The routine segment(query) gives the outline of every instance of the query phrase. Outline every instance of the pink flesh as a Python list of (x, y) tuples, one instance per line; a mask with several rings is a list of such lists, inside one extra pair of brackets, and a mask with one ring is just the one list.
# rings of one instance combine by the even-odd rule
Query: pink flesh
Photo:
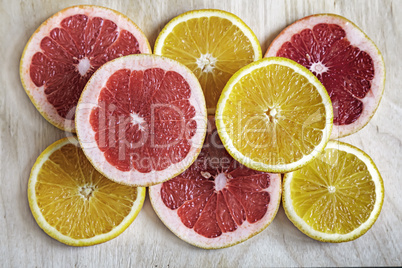
[(339, 25), (333, 24), (316, 24), (312, 30), (306, 29), (292, 36), (290, 41), (283, 44), (276, 54), (279, 57), (285, 57), (295, 61), (309, 69), (313, 63), (321, 62), (328, 70), (322, 73), (318, 73), (312, 70), (328, 91), (334, 108), (334, 124), (339, 125), (344, 125), (351, 124), (359, 118), (363, 110), (363, 103), (360, 99), (364, 98), (371, 89), (371, 81), (374, 77), (374, 66), (372, 58), (365, 52), (356, 47), (352, 46), (346, 37), (346, 33)]
[[(141, 71), (131, 71), (127, 69), (122, 69), (117, 71), (109, 77), (105, 87), (101, 90), (98, 101), (98, 106), (92, 110), (90, 117), (90, 123), (95, 133), (96, 142), (108, 162), (122, 171), (136, 170), (143, 173), (148, 173), (154, 170), (160, 171), (183, 160), (187, 155), (191, 147), (190, 139), (194, 136), (197, 125), (195, 119), (195, 109), (189, 102), (191, 91), (189, 85), (180, 74), (173, 71), (167, 71), (157, 68), (152, 68)], [(201, 186), (197, 185), (202, 193), (209, 185)], [(133, 115), (144, 121), (133, 121)]]
[[(42, 51), (35, 53), (31, 61), (30, 72), (30, 76), (34, 84), (38, 87), (44, 86), (45, 92), (47, 99), (55, 108), (60, 116), (67, 119), (74, 119), (74, 111), (81, 93), (86, 83), (95, 71), (103, 64), (115, 58), (131, 54), (136, 54), (140, 53), (138, 40), (129, 32), (125, 30), (119, 31), (117, 25), (113, 22), (109, 20), (97, 17), (89, 18), (85, 15), (78, 14), (63, 19), (59, 27), (53, 28), (48, 36), (44, 37), (39, 45)], [(77, 68), (79, 61), (85, 57), (90, 61), (90, 67), (84, 75), (80, 74)]]
[[(250, 223), (254, 223), (262, 219), (267, 211), (270, 200), (269, 194), (266, 190), (270, 184), (270, 174), (249, 169), (243, 166), (236, 161), (227, 153), (218, 137), (216, 129), (209, 135), (207, 135), (203, 148), (198, 158), (192, 166), (184, 172), (173, 179), (162, 184), (161, 191), (161, 196), (162, 200), (167, 207), (173, 210), (177, 210), (177, 214), (184, 225), (188, 228), (193, 228), (194, 231), (203, 236), (209, 238), (219, 237), (223, 233), (236, 231), (245, 221)], [(215, 190), (215, 178), (223, 172), (227, 179), (225, 187), (219, 190)]]

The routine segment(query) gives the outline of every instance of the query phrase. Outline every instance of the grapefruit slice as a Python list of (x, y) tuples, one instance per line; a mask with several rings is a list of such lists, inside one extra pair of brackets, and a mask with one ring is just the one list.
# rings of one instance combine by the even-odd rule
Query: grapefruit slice
[(227, 82), (234, 73), (242, 67), (254, 61), (261, 59), (262, 55), (261, 48), (258, 39), (252, 31), (240, 18), (233, 14), (222, 10), (204, 9), (186, 12), (180, 15), (171, 20), (163, 29), (159, 35), (155, 43), (154, 53), (158, 55), (169, 57), (182, 63), (192, 70), (199, 80), (205, 95), (208, 113), (212, 115), (215, 111), (216, 105), (222, 90)]
[(201, 149), (206, 131), (206, 110), (205, 101), (201, 87), (196, 77), (187, 67), (173, 60), (159, 56), (151, 55), (129, 55), (109, 62), (104, 65), (91, 77), (84, 90), (77, 106), (76, 115), (76, 127), (78, 137), (84, 152), (97, 170), (112, 180), (120, 183), (138, 186), (148, 186), (168, 180), (178, 175), (193, 163)]
[(202, 151), (194, 164), (184, 172), (171, 180), (155, 186), (149, 187), (149, 194), (152, 205), (155, 211), (164, 224), (181, 239), (195, 246), (208, 249), (229, 247), (244, 241), (265, 229), (273, 220), (279, 207), (281, 195), (281, 179), (280, 174), (271, 174), (249, 169), (233, 159), (224, 148), (220, 140), (212, 117), (209, 121), (208, 132)]
[(375, 113), (383, 94), (385, 83), (385, 66), (381, 53), (375, 45), (355, 24), (343, 17), (331, 14), (318, 14), (301, 19), (284, 29), (271, 44), (264, 57), (285, 57), (293, 60), (304, 66), (316, 75), (325, 87), (329, 94), (333, 105), (334, 113), (334, 126), (332, 131), (331, 138), (343, 137), (356, 132), (364, 127)]
[(151, 53), (151, 49), (146, 37), (138, 27), (129, 19), (117, 11), (102, 7), (94, 6), (74, 6), (62, 10), (45, 21), (30, 38), (23, 52), (20, 64), (20, 75), (23, 87), (31, 100), (43, 117), (56, 127), (66, 131), (75, 132), (74, 125), (75, 108), (83, 88), (93, 73), (104, 63), (121, 56), (140, 53)]
[(65, 244), (75, 246), (88, 246), (105, 242), (121, 234), (134, 220), (141, 209), (145, 198), (146, 191), (145, 187), (132, 187), (119, 184), (111, 181), (96, 171), (87, 159), (79, 146), (78, 140), (74, 137), (68, 137), (55, 142), (42, 152), (33, 166), (29, 180), (28, 189), (28, 198), (31, 211), (38, 224), (48, 235)]

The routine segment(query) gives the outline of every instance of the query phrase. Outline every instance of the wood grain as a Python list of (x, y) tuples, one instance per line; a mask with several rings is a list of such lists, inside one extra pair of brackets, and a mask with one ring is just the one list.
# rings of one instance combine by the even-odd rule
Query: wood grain
[[(1, 161), (0, 166), (0, 266), (5, 267), (118, 267), (211, 267), (314, 266), (402, 265), (402, 206), (400, 162), (402, 158), (402, 100), (400, 96), (401, 82), (400, 46), (402, 42), (402, 1), (381, 0), (357, 1), (257, 0), (253, 1), (175, 0), (171, 1), (151, 0), (68, 1), (34, 0), (10, 1), (2, 0), (0, 4), (0, 130)], [(30, 212), (27, 199), (27, 184), (30, 170), (36, 158), (49, 144), (67, 135), (46, 122), (31, 103), (24, 91), (19, 80), (19, 60), (26, 42), (37, 27), (52, 14), (68, 6), (86, 3), (106, 6), (126, 14), (143, 29), (152, 46), (159, 32), (168, 21), (180, 13), (193, 9), (208, 8), (224, 9), (237, 15), (250, 26), (260, 40), (264, 53), (272, 40), (284, 27), (298, 19), (310, 14), (327, 12), (339, 14), (348, 18), (361, 27), (379, 47), (386, 61), (387, 79), (385, 94), (377, 113), (367, 127), (358, 133), (344, 140), (364, 150), (373, 158), (382, 174), (385, 184), (385, 199), (383, 209), (378, 220), (367, 234), (355, 241), (341, 244), (327, 244), (312, 240), (296, 229), (286, 217), (281, 207), (275, 220), (264, 232), (240, 245), (223, 250), (207, 251), (190, 246), (176, 237), (162, 224), (153, 211), (148, 200), (138, 217), (124, 233), (112, 241), (92, 247), (78, 248), (66, 246), (47, 236), (37, 225)]]

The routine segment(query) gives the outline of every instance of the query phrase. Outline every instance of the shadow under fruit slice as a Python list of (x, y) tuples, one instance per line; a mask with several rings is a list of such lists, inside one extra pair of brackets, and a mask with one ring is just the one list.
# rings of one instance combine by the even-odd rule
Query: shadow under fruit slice
[(197, 157), (201, 149), (206, 131), (206, 112), (205, 101), (202, 90), (197, 79), (191, 71), (183, 65), (173, 60), (159, 56), (142, 54), (125, 56), (111, 61), (100, 67), (87, 84), (78, 103), (76, 114), (76, 123), (77, 135), (84, 152), (97, 170), (112, 180), (119, 183), (137, 186), (148, 186), (163, 182), (178, 175), (191, 165)]
[(40, 227), (50, 236), (63, 243), (74, 246), (87, 246), (105, 242), (121, 234), (133, 221), (141, 209), (145, 198), (145, 188), (121, 185), (111, 181), (95, 170), (82, 151), (76, 138), (70, 137), (59, 140), (49, 146), (38, 158), (33, 166), (29, 180), (28, 191), (28, 199), (32, 214)]
[(140, 29), (129, 19), (121, 13), (107, 8), (95, 6), (75, 6), (64, 9), (52, 16), (41, 25), (30, 38), (24, 50), (20, 64), (20, 77), (26, 92), (35, 106), (45, 119), (57, 127), (66, 131), (75, 132), (74, 123), (75, 108), (83, 88), (94, 72), (103, 64), (118, 57), (131, 54), (146, 53), (152, 53), (147, 39)]
[(168, 181), (149, 188), (150, 200), (155, 211), (165, 225), (180, 238), (189, 243), (198, 247), (212, 249), (232, 246), (246, 240), (265, 229), (271, 222), (277, 213), (281, 196), (281, 175), (261, 172), (249, 169), (233, 159), (226, 151), (221, 143), (214, 124), (213, 118), (209, 118), (209, 130), (201, 153), (193, 165), (180, 175)]
[(343, 137), (355, 133), (364, 127), (375, 113), (383, 94), (385, 82), (385, 65), (381, 53), (372, 41), (352, 22), (340, 16), (331, 14), (317, 14), (300, 19), (283, 30), (271, 44), (264, 57), (286, 57), (304, 66), (314, 73), (326, 88), (331, 99), (334, 111), (334, 126), (332, 131), (331, 138)]

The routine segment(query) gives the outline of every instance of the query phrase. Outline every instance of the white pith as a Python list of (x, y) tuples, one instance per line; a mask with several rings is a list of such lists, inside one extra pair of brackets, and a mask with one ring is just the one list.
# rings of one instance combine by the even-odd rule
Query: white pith
[(145, 129), (143, 123), (144, 125), (145, 121), (142, 117), (137, 114), (133, 112), (134, 113), (131, 113), (132, 124), (134, 125), (138, 125), (138, 126), (140, 130), (144, 130)]
[[(117, 31), (126, 30), (132, 33), (138, 41), (140, 53), (151, 53), (151, 49), (146, 37), (138, 27), (129, 19), (116, 11), (107, 8), (96, 6), (74, 6), (65, 9), (57, 13), (45, 21), (35, 32), (31, 37), (26, 46), (20, 62), (20, 74), (22, 83), (28, 95), (41, 114), (52, 124), (59, 128), (73, 133), (75, 130), (74, 120), (69, 120), (60, 116), (54, 106), (49, 103), (45, 94), (44, 93), (44, 86), (38, 87), (31, 81), (30, 74), (30, 65), (33, 56), (36, 52), (41, 51), (40, 45), (41, 41), (44, 37), (49, 35), (50, 31), (54, 28), (59, 27), (62, 20), (67, 17), (78, 14), (86, 14), (89, 18), (96, 17), (102, 17), (111, 20), (117, 24)], [(78, 64), (77, 69), (82, 64), (80, 73), (85, 71), (83, 70), (87, 68), (87, 64), (84, 60), (82, 63)]]
[[(140, 54), (142, 55), (131, 55), (119, 58), (109, 62), (98, 69), (88, 82), (82, 94), (76, 110), (76, 122), (77, 134), (82, 148), (84, 152), (96, 169), (110, 179), (119, 183), (136, 186), (147, 186), (156, 184), (167, 180), (179, 174), (192, 164), (198, 155), (203, 143), (206, 131), (206, 108), (204, 96), (200, 85), (197, 79), (191, 71), (183, 65), (170, 59), (158, 56)], [(173, 71), (179, 73), (188, 83), (191, 89), (190, 103), (195, 109), (196, 113), (193, 119), (197, 122), (197, 130), (194, 136), (189, 140), (191, 145), (190, 151), (182, 161), (171, 165), (166, 169), (159, 171), (154, 170), (148, 173), (142, 173), (134, 169), (127, 171), (121, 171), (107, 161), (103, 153), (99, 148), (95, 139), (95, 133), (89, 121), (89, 118), (93, 108), (97, 107), (99, 95), (102, 89), (111, 75), (118, 70), (122, 69), (135, 70), (139, 71), (148, 69), (151, 68), (160, 68), (166, 71)]]
[(325, 66), (322, 62), (314, 62), (310, 67), (310, 71), (313, 72), (314, 72), (318, 75), (320, 75), (328, 71), (329, 69), (329, 68)]
[(378, 107), (384, 90), (385, 72), (385, 65), (381, 54), (375, 45), (358, 27), (348, 20), (340, 16), (328, 14), (320, 14), (307, 17), (300, 20), (289, 26), (281, 32), (271, 44), (264, 57), (275, 57), (278, 51), (285, 42), (289, 41), (290, 37), (304, 29), (312, 29), (316, 24), (323, 23), (336, 24), (342, 27), (346, 33), (346, 37), (352, 46), (355, 46), (369, 54), (373, 60), (375, 72), (374, 78), (371, 82), (371, 89), (364, 99), (358, 99), (363, 102), (363, 111), (359, 118), (354, 122), (348, 125), (334, 125), (331, 135), (331, 139), (347, 136), (360, 130), (368, 123)]
[(79, 62), (77, 66), (78, 71), (82, 77), (83, 76), (84, 76), (90, 68), (91, 67), (90, 62), (90, 60), (86, 57), (82, 58), (84, 59), (79, 60)]
[(374, 183), (375, 187), (376, 200), (374, 204), (373, 209), (368, 219), (357, 228), (351, 232), (346, 234), (330, 234), (318, 231), (309, 226), (294, 210), (291, 197), (291, 190), (290, 186), (293, 176), (293, 172), (285, 174), (283, 188), (283, 205), (291, 221), (302, 231), (306, 233), (313, 238), (329, 242), (338, 242), (347, 241), (355, 239), (367, 231), (374, 223), (381, 210), (384, 196), (382, 179), (374, 163), (370, 157), (362, 151), (348, 144), (336, 141), (329, 141), (327, 145), (326, 149), (336, 149), (356, 156), (365, 163)]
[(54, 227), (47, 222), (42, 213), (37, 203), (36, 193), (35, 188), (38, 174), (40, 171), (44, 163), (48, 160), (50, 155), (64, 146), (70, 143), (79, 146), (78, 140), (75, 137), (71, 136), (55, 142), (42, 152), (36, 161), (31, 171), (28, 187), (28, 198), (30, 207), (35, 219), (40, 227), (50, 236), (63, 243), (74, 246), (84, 246), (102, 243), (107, 241), (117, 236), (127, 228), (136, 217), (142, 207), (145, 197), (146, 188), (142, 187), (137, 187), (137, 199), (133, 202), (132, 207), (130, 212), (119, 225), (113, 228), (110, 232), (98, 235), (91, 238), (81, 239), (75, 239), (61, 233)]
[(204, 72), (211, 72), (214, 70), (217, 59), (212, 56), (212, 54), (208, 53), (200, 55), (200, 58), (196, 59), (196, 63), (198, 68), (199, 68)]
[(231, 246), (246, 240), (262, 231), (271, 223), (275, 216), (279, 207), (281, 196), (281, 174), (271, 174), (270, 186), (266, 190), (270, 195), (270, 202), (266, 213), (263, 218), (255, 223), (250, 223), (246, 221), (234, 231), (225, 233), (215, 238), (207, 238), (195, 232), (194, 230), (184, 226), (177, 214), (177, 210), (172, 210), (163, 203), (160, 192), (161, 190), (162, 184), (149, 187), (149, 194), (151, 203), (155, 211), (161, 220), (173, 233), (186, 242), (199, 247), (209, 249), (226, 247)]
[[(300, 65), (296, 64), (292, 61), (284, 58), (280, 58), (272, 57), (272, 58), (260, 60), (240, 69), (234, 76), (236, 78), (231, 78), (225, 87), (219, 100), (216, 114), (221, 116), (234, 86), (246, 75), (260, 68), (263, 68), (269, 65), (274, 65), (276, 64), (288, 67), (306, 78), (318, 91), (322, 97), (322, 101), (325, 107), (326, 118), (325, 127), (323, 130), (323, 137), (320, 142), (310, 154), (304, 156), (296, 162), (285, 164), (272, 165), (257, 161), (246, 156), (236, 148), (228, 134), (232, 130), (227, 130), (223, 122), (223, 119), (218, 116), (216, 118), (216, 124), (218, 128), (219, 135), (225, 147), (234, 158), (243, 164), (251, 168), (263, 171), (274, 172), (286, 172), (294, 170), (302, 166), (313, 159), (317, 154), (323, 150), (331, 134), (332, 126), (333, 111), (331, 102), (326, 90), (315, 76), (305, 70), (306, 69)], [(274, 121), (278, 114), (275, 113)]]
[(220, 173), (216, 176), (214, 181), (215, 183), (215, 190), (218, 191), (219, 191), (226, 187), (227, 179), (226, 174), (223, 172)]

